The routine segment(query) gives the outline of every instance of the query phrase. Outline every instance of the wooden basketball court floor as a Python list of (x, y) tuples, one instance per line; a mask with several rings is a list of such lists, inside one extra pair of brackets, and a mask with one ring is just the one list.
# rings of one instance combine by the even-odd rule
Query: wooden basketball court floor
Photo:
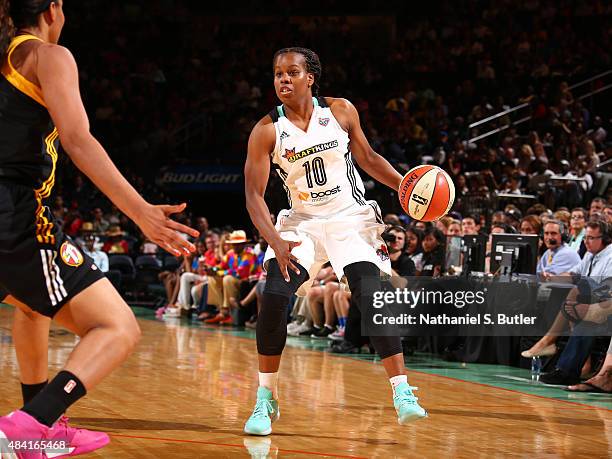
[[(281, 368), (280, 391), (282, 415), (270, 437), (249, 437), (242, 433), (243, 424), (252, 410), (257, 383), (254, 333), (193, 325), (184, 320), (171, 322), (154, 321), (148, 311), (139, 319), (144, 336), (137, 350), (124, 365), (69, 411), (71, 422), (84, 427), (106, 431), (111, 435), (111, 445), (85, 457), (116, 458), (335, 457), (339, 458), (536, 457), (612, 457), (612, 398), (608, 396), (569, 394), (559, 389), (532, 383), (526, 370), (491, 365), (451, 364), (420, 356), (407, 360), (410, 383), (420, 388), (417, 394), (431, 416), (407, 426), (398, 426), (391, 402), (391, 390), (381, 365), (367, 358), (335, 356), (316, 348), (326, 345), (290, 337)], [(0, 306), (0, 412), (6, 413), (21, 405), (18, 371), (10, 333), (12, 309)], [(49, 358), (52, 375), (59, 370), (76, 342), (75, 336), (55, 327), (51, 333)]]

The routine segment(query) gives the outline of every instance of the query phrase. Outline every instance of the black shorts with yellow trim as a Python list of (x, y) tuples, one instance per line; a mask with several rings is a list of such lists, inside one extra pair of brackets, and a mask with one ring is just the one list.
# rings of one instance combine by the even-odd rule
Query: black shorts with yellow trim
[(0, 294), (11, 295), (37, 312), (52, 318), (68, 301), (104, 276), (89, 256), (84, 253), (72, 239), (63, 233), (48, 208), (42, 206), (33, 189), (24, 186), (0, 182)]

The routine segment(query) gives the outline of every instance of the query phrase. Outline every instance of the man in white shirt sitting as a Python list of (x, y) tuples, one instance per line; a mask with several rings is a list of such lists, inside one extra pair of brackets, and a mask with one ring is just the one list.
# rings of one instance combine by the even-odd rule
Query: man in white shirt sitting
[[(547, 384), (560, 385), (568, 385), (577, 384), (580, 380), (580, 372), (590, 352), (594, 339), (593, 323), (581, 320), (586, 317), (590, 309), (598, 309), (607, 313), (612, 312), (612, 302), (610, 298), (610, 285), (612, 281), (612, 231), (607, 223), (603, 221), (591, 221), (587, 224), (585, 242), (588, 251), (580, 262), (568, 272), (578, 281), (578, 293), (576, 300), (565, 306), (573, 309), (574, 313), (578, 315), (580, 310), (585, 314), (581, 317), (574, 317), (578, 323), (574, 328), (567, 344), (560, 356), (554, 371), (540, 376), (540, 381)], [(604, 323), (608, 319), (608, 314), (602, 317)], [(585, 304), (588, 297), (590, 304)]]
[(104, 252), (98, 248), (96, 246), (97, 239), (95, 235), (91, 233), (83, 234), (83, 238), (84, 244), (83, 251), (93, 259), (96, 265), (100, 270), (101, 272), (106, 273), (109, 271), (109, 262), (108, 255)]

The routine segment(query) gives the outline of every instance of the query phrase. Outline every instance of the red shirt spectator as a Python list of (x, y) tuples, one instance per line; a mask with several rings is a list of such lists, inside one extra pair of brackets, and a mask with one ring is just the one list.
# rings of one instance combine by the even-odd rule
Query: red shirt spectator
[(127, 242), (123, 237), (124, 234), (120, 227), (116, 225), (112, 225), (109, 229), (106, 234), (108, 238), (104, 244), (102, 250), (107, 253), (114, 254), (129, 254), (129, 246)]
[(227, 252), (223, 260), (216, 270), (217, 275), (222, 277), (228, 275), (244, 280), (248, 280), (251, 276), (255, 274), (258, 268), (257, 257), (251, 248), (244, 245), (248, 242), (244, 231), (239, 230), (233, 232), (226, 241), (234, 247)]

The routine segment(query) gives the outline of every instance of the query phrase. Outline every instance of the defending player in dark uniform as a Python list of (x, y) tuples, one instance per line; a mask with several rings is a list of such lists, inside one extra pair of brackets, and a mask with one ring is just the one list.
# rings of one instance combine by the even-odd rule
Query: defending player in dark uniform
[[(127, 215), (137, 223), (147, 237), (175, 255), (192, 252), (194, 247), (177, 234), (177, 230), (196, 237), (199, 233), (169, 219), (170, 214), (182, 211), (185, 206), (154, 206), (144, 201), (117, 170), (102, 147), (89, 132), (89, 124), (79, 93), (78, 70), (70, 52), (57, 44), (64, 20), (61, 0), (10, 0), (0, 0), (0, 57), (2, 64), (0, 83), (0, 301), (16, 306), (13, 336), (20, 368), (24, 400), (22, 408), (0, 419), (0, 439), (67, 440), (70, 448), (58, 457), (77, 455), (99, 448), (109, 442), (106, 434), (71, 428), (62, 416), (68, 407), (82, 397), (128, 357), (139, 339), (139, 327), (130, 309), (89, 257), (64, 234), (43, 201), (51, 195), (55, 181), (60, 142), (78, 168), (84, 173)], [(47, 384), (47, 347), (50, 318), (82, 337), (64, 368)], [(37, 458), (48, 457), (43, 449), (11, 451), (18, 457)]]

